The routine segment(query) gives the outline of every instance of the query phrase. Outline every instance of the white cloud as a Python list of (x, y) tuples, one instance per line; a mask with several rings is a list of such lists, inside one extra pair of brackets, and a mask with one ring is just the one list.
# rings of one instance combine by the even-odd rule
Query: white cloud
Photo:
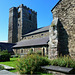
[(3, 42), (7, 43), (9, 41), (4, 40), (6, 41), (0, 41), (1, 42)]

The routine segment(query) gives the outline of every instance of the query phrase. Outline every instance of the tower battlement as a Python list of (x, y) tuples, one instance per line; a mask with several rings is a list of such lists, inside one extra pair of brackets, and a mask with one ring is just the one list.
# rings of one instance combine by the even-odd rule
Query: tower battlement
[(8, 10), (10, 11), (14, 9), (18, 9), (17, 10), (20, 8), (24, 8), (31, 11), (33, 13), (37, 14), (37, 12), (33, 10), (28, 7), (23, 5), (22, 3), (21, 5), (20, 5), (17, 7), (12, 7)]
[(22, 7), (26, 9), (31, 10), (31, 12), (35, 13), (36, 15), (37, 12), (33, 10), (28, 7), (23, 5), (22, 3), (18, 8), (22, 8)]

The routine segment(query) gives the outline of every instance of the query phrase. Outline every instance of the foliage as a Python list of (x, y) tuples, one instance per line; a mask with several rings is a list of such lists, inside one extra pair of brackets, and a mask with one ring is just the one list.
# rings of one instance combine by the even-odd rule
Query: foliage
[(53, 23), (52, 22), (51, 27), (54, 27), (56, 25)]
[(28, 54), (34, 54), (33, 49), (30, 49)]
[(42, 52), (40, 51), (35, 52), (39, 55), (42, 55)]
[(25, 57), (18, 60), (17, 69), (21, 74), (28, 74), (26, 73), (30, 74), (34, 74), (33, 73), (41, 71), (41, 67), (40, 66), (48, 65), (49, 64), (49, 60), (47, 58), (40, 56), (36, 54), (33, 55), (32, 53), (31, 55), (29, 55)]
[(17, 55), (11, 55), (11, 58), (18, 58), (20, 56), (16, 54)]
[(0, 65), (0, 70), (3, 70), (4, 68), (5, 67)]
[(63, 56), (59, 57), (56, 59), (50, 61), (51, 66), (52, 65), (64, 67), (75, 68), (75, 61), (73, 59), (72, 60), (70, 56), (66, 56), (62, 57)]
[(2, 50), (4, 51), (0, 51), (0, 62), (3, 61), (10, 61), (10, 55), (7, 50)]
[(53, 74), (45, 72), (37, 72), (37, 73), (33, 75), (53, 75)]

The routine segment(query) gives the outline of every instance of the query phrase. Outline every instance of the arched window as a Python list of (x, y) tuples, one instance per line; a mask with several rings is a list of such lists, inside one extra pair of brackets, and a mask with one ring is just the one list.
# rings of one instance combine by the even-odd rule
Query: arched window
[(43, 48), (43, 56), (45, 56), (45, 48)]
[(30, 54), (34, 53), (34, 48), (31, 48), (29, 51)]
[(20, 18), (20, 12), (21, 8), (18, 8), (18, 18)]
[(31, 50), (32, 54), (34, 52), (34, 48), (32, 48)]
[(23, 53), (23, 50), (21, 50), (21, 53)]
[(18, 12), (20, 12), (21, 8), (18, 8)]
[(20, 18), (20, 12), (18, 12), (18, 18)]
[(28, 10), (29, 14), (31, 14), (31, 10)]
[(42, 37), (44, 34), (41, 34)]

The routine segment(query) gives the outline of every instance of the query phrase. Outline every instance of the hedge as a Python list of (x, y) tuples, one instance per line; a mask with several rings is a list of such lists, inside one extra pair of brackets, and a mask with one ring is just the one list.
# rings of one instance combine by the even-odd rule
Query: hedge
[(10, 55), (7, 50), (2, 50), (4, 51), (0, 51), (0, 62), (9, 61), (10, 61)]

